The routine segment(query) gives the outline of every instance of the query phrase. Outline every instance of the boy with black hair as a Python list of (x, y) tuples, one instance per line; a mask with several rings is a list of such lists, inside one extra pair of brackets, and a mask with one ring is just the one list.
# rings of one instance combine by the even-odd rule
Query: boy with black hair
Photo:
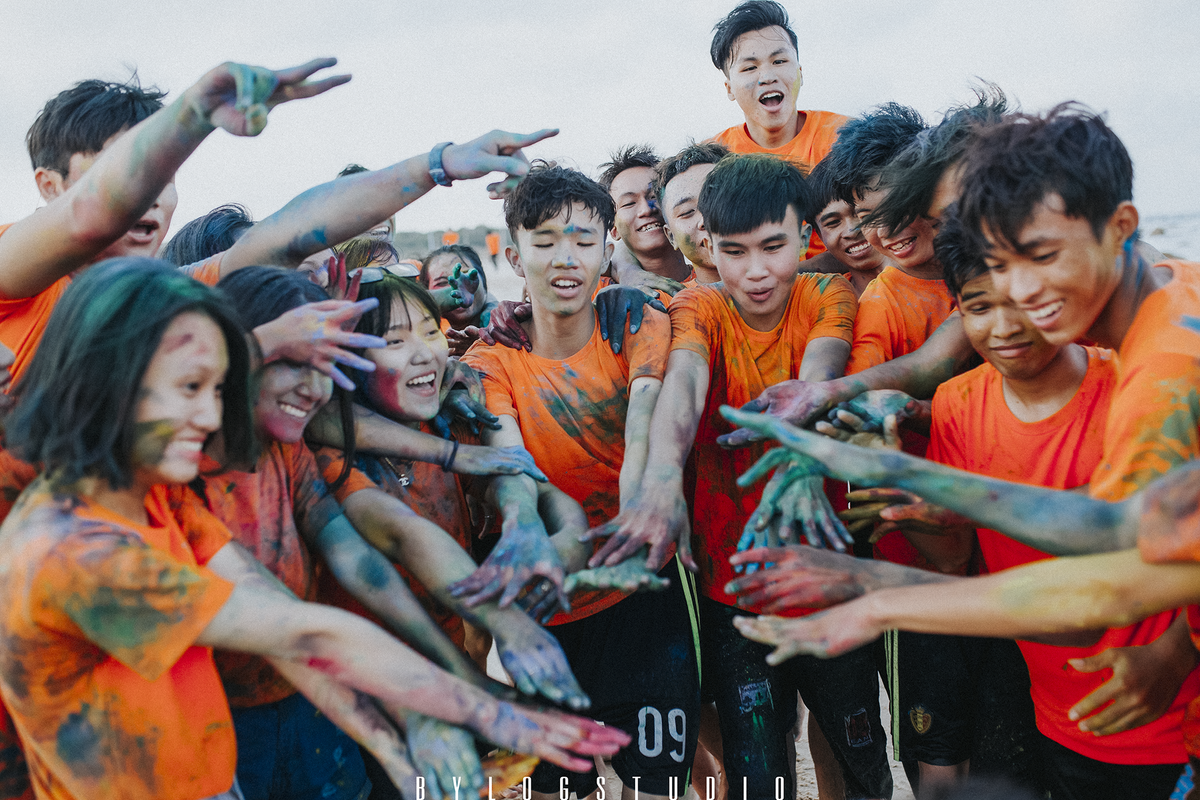
[[(538, 163), (505, 203), (505, 216), (514, 245), (505, 255), (526, 283), (533, 314), (525, 325), (532, 351), (475, 343), (464, 360), (482, 373), (489, 410), (499, 418), (500, 429), (483, 433), (491, 446), (526, 446), (556, 485), (539, 487), (525, 476), (499, 476), (491, 488), (506, 519), (501, 540), (475, 575), (457, 585), (457, 592), (484, 599), (503, 592), (502, 603), (509, 602), (526, 585), (525, 573), (513, 573), (514, 562), (541, 562), (544, 574), (561, 576), (564, 568), (539, 515), (578, 521), (579, 526), (597, 526), (617, 515), (642, 477), (651, 418), (666, 364), (670, 333), (669, 320), (659, 312), (648, 312), (636, 334), (628, 334), (618, 355), (600, 337), (597, 312), (590, 302), (613, 245), (605, 240), (617, 214), (605, 188), (575, 170)], [(699, 704), (699, 680), (691, 580), (672, 552), (658, 552), (647, 569), (672, 582), (666, 591), (625, 596), (613, 590), (578, 596), (573, 609), (554, 616), (549, 623), (582, 687), (592, 699), (591, 714), (630, 733), (638, 740), (613, 758), (613, 768), (626, 786), (648, 798), (680, 796), (694, 755)], [(560, 791), (573, 789), (583, 798), (599, 787), (599, 777), (567, 773), (544, 764), (534, 773), (533, 786), (539, 797), (557, 797)]]
[[(679, 251), (673, 247), (665, 231), (663, 216), (653, 189), (656, 167), (661, 158), (648, 146), (631, 145), (612, 154), (610, 161), (602, 164), (599, 182), (610, 194), (616, 206), (616, 217), (610, 235), (619, 248), (624, 248), (641, 269), (673, 283), (674, 290), (695, 284), (695, 274)], [(660, 301), (668, 302), (673, 291), (664, 295), (660, 292)]]
[[(797, 97), (803, 78), (798, 53), (798, 37), (791, 27), (786, 8), (773, 0), (746, 0), (715, 25), (710, 54), (713, 65), (724, 73), (727, 97), (738, 104), (745, 117), (745, 123), (726, 129), (712, 139), (736, 153), (767, 153), (786, 158), (807, 173), (826, 156), (847, 116), (825, 111), (797, 109)], [(820, 238), (813, 235), (806, 255), (811, 258), (825, 249)]]
[[(610, 564), (641, 556), (644, 545), (651, 545), (650, 566), (677, 542), (683, 559), (695, 570), (691, 555), (693, 540), (699, 555), (701, 629), (706, 688), (717, 700), (729, 791), (759, 797), (794, 795), (796, 690), (812, 711), (843, 768), (848, 797), (890, 797), (892, 787), (877, 704), (878, 684), (870, 647), (828, 664), (805, 658), (774, 669), (765, 664), (766, 651), (741, 639), (731, 624), (737, 613), (722, 589), (733, 576), (727, 560), (737, 549), (762, 491), (738, 489), (737, 477), (767, 450), (763, 444), (731, 452), (721, 449), (714, 440), (729, 429), (716, 412), (721, 404), (742, 404), (779, 379), (823, 380), (839, 375), (848, 356), (856, 301), (853, 290), (839, 275), (798, 274), (796, 267), (808, 243), (809, 194), (800, 170), (786, 160), (756, 154), (723, 158), (706, 179), (697, 205), (708, 231), (722, 283), (682, 291), (670, 308), (673, 336), (663, 391), (652, 422), (647, 465), (641, 485), (616, 518), (593, 535), (612, 535), (590, 562)], [(811, 503), (825, 499), (820, 477), (795, 479)]]
[(678, 153), (659, 162), (655, 171), (653, 193), (663, 218), (668, 241), (687, 260), (694, 272), (696, 284), (707, 284), (719, 281), (720, 277), (712, 260), (711, 250), (705, 243), (707, 236), (703, 220), (697, 209), (698, 199), (704, 180), (718, 162), (731, 151), (717, 142), (692, 143)]
[[(1101, 456), (1087, 486), (1091, 497), (1120, 501), (1166, 471), (1200, 455), (1200, 407), (1196, 387), (1200, 379), (1200, 334), (1189, 322), (1200, 303), (1200, 267), (1175, 260), (1149, 266), (1134, 246), (1139, 214), (1132, 202), (1132, 163), (1120, 140), (1097, 115), (1069, 103), (1041, 116), (1014, 115), (977, 133), (968, 148), (958, 208), (968, 235), (983, 254), (996, 292), (1025, 314), (1047, 342), (1063, 347), (1084, 337), (1117, 350), (1117, 380), (1106, 418)], [(1101, 560), (1029, 566), (957, 586), (937, 588), (935, 610), (924, 587), (890, 589), (867, 604), (859, 602), (835, 610), (819, 623), (854, 627), (854, 640), (883, 626), (966, 634), (1011, 636), (1064, 628), (1042, 620), (1062, 610), (1046, 596), (1074, 598), (1072, 627), (1137, 619), (1130, 606), (1149, 592), (1135, 554), (1125, 553)], [(893, 482), (960, 513), (968, 513), (1034, 547), (1062, 554), (1114, 549), (1101, 524), (1075, 526), (1076, 504), (1024, 487), (933, 470), (897, 459), (895, 477), (863, 475), (879, 466), (869, 457), (850, 469), (839, 460), (837, 473), (865, 485)], [(1153, 643), (1169, 653), (1155, 669), (1161, 708), (1128, 710), (1105, 731), (1142, 724), (1130, 735), (1148, 745), (1159, 725), (1177, 725), (1182, 705), (1197, 697), (1196, 653), (1180, 635), (1181, 618), (1168, 611), (1105, 635), (1106, 646)], [(1180, 752), (1172, 747), (1145, 747), (1144, 755), (1131, 762), (1147, 765), (1179, 764)], [(1156, 561), (1190, 558), (1181, 542), (1165, 542), (1148, 550)], [(1182, 724), (1190, 752), (1197, 755), (1195, 715)], [(1120, 688), (1106, 685), (1100, 702), (1126, 703)], [(776, 640), (796, 635), (821, 637), (819, 631), (790, 629)], [(1097, 655), (1090, 666), (1103, 668), (1114, 650)], [(1134, 640), (1112, 641), (1124, 629), (1138, 632)], [(1059, 752), (1059, 763), (1070, 769), (1074, 756)], [(1014, 586), (1020, 586), (1020, 603), (1011, 603)], [(1146, 725), (1166, 708), (1167, 715)]]
[(803, 264), (805, 271), (826, 273), (835, 272), (843, 274), (861, 297), (869, 284), (880, 274), (886, 263), (884, 256), (867, 241), (862, 231), (862, 224), (858, 218), (853, 205), (836, 195), (827, 157), (814, 167), (807, 180), (813, 195), (812, 209), (806, 221), (820, 234), (828, 250)]

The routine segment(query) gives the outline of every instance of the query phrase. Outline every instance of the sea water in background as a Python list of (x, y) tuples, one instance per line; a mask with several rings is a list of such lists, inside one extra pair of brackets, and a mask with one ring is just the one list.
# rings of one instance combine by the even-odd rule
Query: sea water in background
[(1141, 218), (1140, 225), (1141, 236), (1144, 240), (1170, 257), (1200, 262), (1200, 213), (1145, 216)]

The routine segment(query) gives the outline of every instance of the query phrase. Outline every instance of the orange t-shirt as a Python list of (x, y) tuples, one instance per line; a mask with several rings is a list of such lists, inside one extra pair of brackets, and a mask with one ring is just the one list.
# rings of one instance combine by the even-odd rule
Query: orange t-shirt
[[(393, 471), (382, 461), (367, 454), (359, 454), (355, 467), (334, 494), (340, 502), (361, 489), (378, 488), (407, 505), (417, 514), (441, 527), (467, 552), (471, 553), (472, 543), (471, 515), (459, 475), (443, 471), (439, 465), (414, 460), (411, 464), (409, 485), (404, 486)], [(393, 564), (424, 609), (458, 647), (465, 648), (465, 631), (462, 618), (442, 604), (410, 573), (402, 565)], [(383, 624), (342, 587), (328, 570), (322, 570), (318, 580), (318, 599)], [(320, 447), (316, 452), (317, 463), (327, 483), (332, 484), (340, 476), (344, 463), (343, 451), (330, 447)], [(432, 427), (423, 424), (422, 431), (432, 433)], [(476, 443), (457, 436), (462, 444)]]
[[(316, 570), (308, 545), (331, 520), (342, 513), (339, 503), (328, 492), (311, 451), (303, 444), (272, 442), (264, 448), (253, 472), (227, 471), (214, 474), (221, 467), (207, 457), (202, 467), (202, 490), (199, 499), (209, 511), (227, 525), (235, 540), (247, 548), (266, 568), (300, 599), (310, 601), (316, 598)], [(238, 709), (280, 701), (297, 691), (263, 657), (224, 650), (216, 652), (216, 663), (231, 706)], [(197, 492), (198, 485), (172, 487), (172, 495)]]
[[(0, 294), (0, 341), (14, 353), (15, 360), (10, 370), (14, 387), (25, 371), (42, 337), (52, 311), (72, 280), (70, 275), (61, 278), (38, 294), (24, 298), (8, 298)], [(221, 252), (206, 261), (180, 268), (208, 285), (215, 285), (220, 276)], [(1, 235), (15, 223), (0, 225)]]
[(797, 275), (782, 321), (771, 331), (756, 331), (745, 323), (723, 284), (701, 286), (679, 293), (670, 308), (672, 331), (671, 350), (688, 350), (702, 356), (711, 367), (707, 397), (685, 474), (684, 490), (692, 515), (693, 550), (699, 566), (699, 587), (705, 596), (728, 605), (734, 604), (723, 588), (735, 575), (727, 559), (735, 552), (745, 524), (759, 503), (765, 481), (744, 489), (736, 485), (736, 479), (769, 449), (765, 442), (729, 451), (716, 444), (716, 437), (734, 429), (717, 411), (722, 404), (738, 407), (758, 397), (769, 386), (797, 377), (808, 342), (825, 336), (850, 342), (857, 303), (853, 289), (840, 275), (804, 273)]
[[(832, 112), (816, 110), (797, 111), (806, 118), (800, 132), (783, 146), (772, 149), (763, 148), (752, 139), (745, 123), (731, 127), (718, 134), (711, 140), (724, 145), (735, 153), (766, 153), (786, 158), (797, 166), (807, 175), (828, 153), (837, 139), (839, 129), (850, 119), (846, 116)], [(812, 258), (827, 249), (814, 229), (806, 257)]]
[[(490, 413), (516, 418), (526, 447), (554, 485), (581, 504), (591, 526), (603, 525), (618, 515), (620, 507), (619, 475), (625, 452), (625, 430), (630, 384), (639, 377), (664, 378), (672, 325), (666, 315), (648, 308), (637, 334), (627, 334), (621, 354), (613, 354), (608, 342), (601, 339), (598, 321), (586, 346), (567, 359), (552, 359), (498, 345), (489, 347), (477, 341), (462, 360), (481, 374)], [(581, 619), (615, 604), (626, 595), (617, 591), (585, 592), (574, 596), (571, 614), (559, 613), (550, 621), (551, 625)]]
[(944, 281), (917, 278), (889, 265), (868, 284), (859, 300), (859, 310), (855, 321), (853, 346), (846, 370), (848, 376), (912, 352), (919, 348), (953, 311), (955, 302)]
[[(1101, 458), (1104, 442), (1102, 420), (1106, 418), (1117, 383), (1117, 361), (1110, 350), (1088, 348), (1088, 372), (1073, 398), (1053, 416), (1030, 424), (1015, 418), (1005, 401), (1001, 375), (988, 363), (943, 384), (934, 396), (929, 459), (943, 464), (1004, 480), (1059, 489), (1072, 489), (1086, 484)], [(1200, 688), (1200, 671), (1193, 673), (1166, 714), (1154, 722), (1122, 733), (1099, 737), (1081, 730), (1067, 716), (1071, 707), (1112, 677), (1108, 671), (1083, 673), (1067, 664), (1068, 659), (1089, 657), (1109, 648), (1148, 644), (1162, 634), (1175, 618), (1175, 612), (1165, 612), (1127, 627), (1107, 631), (1097, 644), (1087, 648), (1061, 647), (1018, 641), (1029, 670), (1038, 728), (1043, 734), (1067, 748), (1098, 761), (1120, 764), (1178, 763), (1186, 759), (1180, 729), (1187, 700)], [(1052, 557), (994, 531), (980, 528), (977, 536), (988, 571), (993, 572)]]
[(230, 596), (233, 586), (202, 565), (229, 540), (227, 531), (214, 523), (192, 528), (189, 521), (206, 518), (199, 510), (172, 508), (165, 486), (154, 487), (145, 500), (151, 526), (138, 525), (84, 498), (51, 495), (44, 480), (33, 483), (0, 532), (0, 692), (20, 734), (38, 798), (122, 797), (137, 800), (192, 800), (229, 790), (234, 778), (236, 747), (230, 712), (210, 650), (194, 643)]

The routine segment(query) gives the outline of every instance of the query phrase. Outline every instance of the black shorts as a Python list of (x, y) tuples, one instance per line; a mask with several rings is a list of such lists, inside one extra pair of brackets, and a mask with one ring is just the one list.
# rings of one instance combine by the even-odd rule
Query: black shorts
[[(1034, 789), (1041, 786), (1041, 768), (1035, 744), (1038, 737), (1027, 668), (1017, 645), (1012, 640), (900, 632), (898, 651), (899, 677), (897, 698), (893, 697), (892, 707), (897, 709), (901, 760), (944, 766), (954, 765), (970, 759), (971, 774), (1003, 774)], [(897, 688), (889, 682), (890, 694)]]
[(845, 777), (847, 798), (890, 798), (893, 788), (879, 706), (879, 682), (873, 648), (869, 645), (832, 659), (797, 656), (777, 667), (767, 665), (765, 658), (772, 648), (743, 637), (732, 624), (733, 617), (750, 615), (746, 612), (701, 596), (702, 661), (705, 690), (715, 700), (720, 721), (725, 771), (731, 797), (746, 798), (772, 798), (781, 786), (785, 797), (795, 797), (797, 691), (830, 743)]
[(1045, 765), (1051, 795), (1054, 800), (1168, 800), (1186, 764), (1165, 764), (1135, 765), (1113, 764), (1092, 759), (1076, 752), (1039, 733), (1037, 744)]
[[(697, 740), (700, 707), (699, 640), (694, 581), (674, 557), (657, 575), (670, 579), (672, 585), (662, 592), (641, 591), (585, 619), (547, 627), (559, 642), (580, 685), (592, 700), (591, 708), (581, 713), (628, 732), (633, 741), (614, 756), (611, 765), (624, 784), (633, 787), (635, 777), (640, 792), (667, 796), (673, 781), (678, 797), (686, 791)], [(584, 798), (596, 789), (597, 774), (594, 769), (588, 773), (570, 773), (543, 760), (532, 775), (532, 788), (537, 792), (558, 793), (564, 775), (571, 790)]]

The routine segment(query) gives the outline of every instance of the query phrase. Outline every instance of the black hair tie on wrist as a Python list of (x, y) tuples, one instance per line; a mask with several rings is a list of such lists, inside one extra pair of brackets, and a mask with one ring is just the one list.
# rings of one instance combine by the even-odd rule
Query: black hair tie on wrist
[(454, 464), (459, 448), (459, 443), (455, 438), (450, 440), (452, 443), (452, 448), (450, 454), (445, 460), (441, 467), (444, 472), (449, 472)]

